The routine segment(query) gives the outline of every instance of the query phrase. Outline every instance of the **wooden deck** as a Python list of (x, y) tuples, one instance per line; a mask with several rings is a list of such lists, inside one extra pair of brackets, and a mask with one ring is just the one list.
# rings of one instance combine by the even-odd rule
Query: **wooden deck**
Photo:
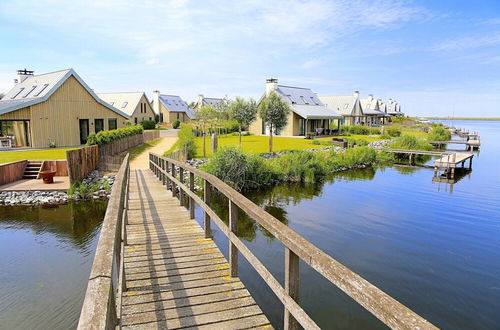
[(179, 200), (171, 195), (150, 170), (131, 170), (130, 177), (126, 232), (126, 242), (124, 250), (125, 289), (122, 296), (121, 318), (121, 326), (126, 329), (164, 328), (173, 329), (189, 327), (204, 329), (238, 329), (259, 327), (272, 328), (269, 322), (238, 277), (230, 277), (228, 262), (211, 239), (206, 239), (203, 230), (195, 220), (191, 219), (189, 211), (179, 204)]
[(454, 153), (452, 154), (444, 155), (439, 159), (435, 161), (434, 166), (437, 167), (443, 167), (452, 168), (456, 167), (460, 164), (464, 165), (463, 164), (465, 161), (473, 158), (474, 154), (470, 153)]

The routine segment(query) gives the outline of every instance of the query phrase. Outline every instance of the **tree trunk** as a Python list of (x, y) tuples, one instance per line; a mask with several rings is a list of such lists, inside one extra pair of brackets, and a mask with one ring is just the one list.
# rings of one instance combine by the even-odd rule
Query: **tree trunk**
[(239, 145), (241, 149), (242, 146), (242, 133), (241, 124), (239, 127)]
[(273, 137), (273, 128), (272, 124), (270, 124), (270, 128), (269, 143), (269, 152), (272, 153), (272, 149), (273, 145), (272, 141)]

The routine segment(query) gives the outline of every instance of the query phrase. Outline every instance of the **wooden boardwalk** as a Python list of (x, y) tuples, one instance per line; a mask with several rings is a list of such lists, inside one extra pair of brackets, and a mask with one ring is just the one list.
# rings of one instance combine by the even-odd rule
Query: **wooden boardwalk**
[(132, 170), (130, 174), (129, 191), (129, 200), (127, 209), (126, 242), (124, 249), (124, 261), (125, 289), (122, 295), (121, 326), (126, 329), (172, 329), (183, 328), (216, 329), (271, 328), (268, 320), (239, 279), (229, 276), (229, 266), (225, 258), (211, 239), (206, 239), (202, 228), (191, 218), (188, 210), (179, 204), (179, 200), (173, 196), (149, 170)]

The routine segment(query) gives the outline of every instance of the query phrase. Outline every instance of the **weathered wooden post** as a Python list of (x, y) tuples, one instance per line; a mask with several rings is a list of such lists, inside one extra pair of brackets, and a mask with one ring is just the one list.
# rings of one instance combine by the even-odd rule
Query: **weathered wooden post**
[[(298, 303), (299, 295), (299, 257), (292, 251), (285, 246), (285, 292), (293, 299)], [(291, 314), (285, 305), (284, 312), (284, 329), (299, 329), (299, 325), (297, 321)]]
[[(211, 236), (211, 222), (209, 214), (205, 211), (204, 212), (204, 224), (205, 238), (210, 238)], [(210, 205), (210, 201), (211, 187), (210, 183), (206, 180), (204, 180), (204, 201), (209, 207)]]
[[(168, 176), (167, 174), (166, 178), (166, 182), (167, 190), (170, 189), (171, 189), (171, 181), (169, 177)], [(166, 161), (165, 169), (167, 173), (170, 173), (170, 164), (168, 160), (164, 160)]]
[[(172, 188), (172, 193), (173, 197), (175, 197), (177, 196), (177, 192), (176, 185), (172, 180), (171, 184)], [(171, 165), (171, 174), (175, 179), (176, 177), (176, 172), (175, 165), (173, 162)]]
[[(193, 198), (191, 196), (189, 199), (189, 204), (190, 218), (193, 219), (195, 218), (195, 203)], [(191, 192), (194, 192), (194, 185), (195, 177), (193, 172), (190, 172), (189, 185)]]
[[(231, 240), (229, 240), (229, 253), (230, 275), (232, 277), (238, 277), (238, 251), (237, 247), (233, 244)], [(236, 235), (237, 233), (237, 205), (233, 201), (229, 200), (229, 228), (230, 232)]]
[(211, 149), (212, 153), (215, 153), (217, 151), (218, 145), (218, 136), (214, 133), (213, 135), (212, 133), (211, 142)]
[(470, 158), (469, 166), (469, 170), (473, 169), (472, 168), (472, 161), (473, 157)]
[[(179, 193), (180, 205), (183, 206), (184, 206), (185, 202), (185, 195), (184, 191), (180, 185), (179, 188)], [(185, 183), (184, 175), (184, 171), (183, 167), (179, 167), (179, 180), (181, 183)]]

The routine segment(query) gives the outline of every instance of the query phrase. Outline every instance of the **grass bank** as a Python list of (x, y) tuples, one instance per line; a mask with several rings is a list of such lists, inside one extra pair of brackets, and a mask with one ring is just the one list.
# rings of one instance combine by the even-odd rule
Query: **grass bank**
[(76, 149), (76, 147), (72, 147), (70, 148), (44, 149), (43, 150), (9, 151), (0, 151), (0, 164), (18, 161), (23, 160), (51, 160), (66, 159), (66, 151)]
[(142, 153), (147, 150), (155, 146), (161, 142), (161, 137), (160, 139), (156, 139), (145, 143), (141, 145), (135, 147), (129, 150), (129, 159), (132, 160), (134, 159)]

